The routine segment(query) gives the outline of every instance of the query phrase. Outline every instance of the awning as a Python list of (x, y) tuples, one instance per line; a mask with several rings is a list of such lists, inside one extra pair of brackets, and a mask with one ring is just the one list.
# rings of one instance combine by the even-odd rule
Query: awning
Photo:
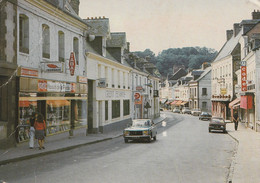
[(160, 101), (163, 105), (166, 101), (167, 102), (168, 99), (160, 99)]
[(178, 101), (176, 100), (172, 102), (171, 105), (175, 105)]
[(37, 106), (37, 102), (35, 101), (19, 101), (19, 107), (29, 107), (30, 105), (35, 106)]
[(253, 97), (250, 95), (246, 96), (241, 96), (240, 107), (240, 108), (247, 109), (252, 109), (253, 107)]
[(239, 100), (241, 99), (237, 98), (236, 99), (229, 103), (229, 108), (231, 108), (235, 105), (241, 101)]
[(184, 101), (180, 104), (183, 105), (184, 105), (188, 103), (187, 101)]
[(180, 100), (174, 105), (181, 105), (182, 102), (184, 102)]
[(48, 100), (47, 103), (48, 105), (52, 105), (54, 107), (69, 106), (70, 104), (71, 103), (67, 100)]

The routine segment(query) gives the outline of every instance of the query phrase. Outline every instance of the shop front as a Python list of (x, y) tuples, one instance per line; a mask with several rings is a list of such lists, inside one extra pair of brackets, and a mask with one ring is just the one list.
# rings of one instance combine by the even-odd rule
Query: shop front
[(241, 113), (241, 119), (244, 123), (245, 121), (246, 126), (252, 129), (255, 129), (255, 111), (254, 98), (254, 94), (249, 94), (249, 93), (245, 95), (241, 95), (240, 105)]
[(87, 83), (83, 83), (79, 82), (75, 83), (58, 81), (47, 80), (35, 78), (23, 77), (19, 77), (19, 107), (18, 114), (19, 112), (18, 127), (18, 134), (17, 138), (18, 142), (26, 141), (29, 137), (29, 131), (30, 119), (33, 113), (41, 113), (46, 121), (47, 131), (46, 130), (47, 135), (52, 135), (69, 131), (70, 130), (78, 128), (87, 128)]

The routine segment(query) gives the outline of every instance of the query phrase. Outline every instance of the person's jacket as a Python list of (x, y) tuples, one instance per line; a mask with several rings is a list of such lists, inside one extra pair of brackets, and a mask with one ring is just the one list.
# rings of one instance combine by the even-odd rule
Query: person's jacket
[(35, 130), (45, 130), (46, 128), (46, 124), (44, 120), (43, 119), (43, 123), (35, 121), (34, 126)]

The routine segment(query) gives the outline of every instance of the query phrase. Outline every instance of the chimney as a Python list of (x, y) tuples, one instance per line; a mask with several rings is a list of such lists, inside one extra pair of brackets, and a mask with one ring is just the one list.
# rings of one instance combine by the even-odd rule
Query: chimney
[(73, 9), (77, 14), (78, 16), (79, 14), (79, 8), (80, 0), (70, 0), (69, 3)]
[(233, 35), (233, 30), (227, 30), (226, 32), (227, 42)]
[(235, 23), (234, 25), (233, 23), (233, 30), (234, 36), (235, 38), (241, 29), (240, 24), (239, 23)]
[(253, 13), (252, 11), (252, 17), (253, 21), (255, 19), (260, 19), (260, 14), (259, 10), (255, 11), (255, 9)]

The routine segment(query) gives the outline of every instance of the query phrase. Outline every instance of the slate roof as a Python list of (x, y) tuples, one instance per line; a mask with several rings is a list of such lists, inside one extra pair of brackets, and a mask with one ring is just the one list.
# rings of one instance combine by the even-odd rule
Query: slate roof
[(126, 46), (126, 33), (124, 32), (114, 32), (110, 34), (111, 36), (111, 38), (107, 40), (106, 45), (108, 47), (122, 47)]
[(110, 27), (109, 20), (108, 18), (104, 18), (103, 16), (103, 18), (99, 17), (100, 18), (96, 18), (90, 19), (92, 18), (84, 19), (84, 20), (90, 27), (88, 31), (88, 34), (98, 36), (102, 36), (104, 37), (109, 35), (110, 33)]
[(211, 67), (207, 67), (203, 72), (198, 79), (194, 80), (197, 81), (199, 81), (200, 80), (210, 72), (212, 68)]
[(180, 68), (179, 70), (175, 72), (172, 76), (169, 77), (169, 80), (177, 80), (181, 77), (186, 75), (187, 73), (184, 69)]
[(234, 35), (226, 42), (219, 52), (217, 56), (214, 60), (213, 62), (219, 61), (220, 60), (230, 55), (235, 48), (238, 43), (240, 38), (241, 38), (242, 34), (242, 30), (240, 30), (240, 31), (236, 37), (234, 37)]

